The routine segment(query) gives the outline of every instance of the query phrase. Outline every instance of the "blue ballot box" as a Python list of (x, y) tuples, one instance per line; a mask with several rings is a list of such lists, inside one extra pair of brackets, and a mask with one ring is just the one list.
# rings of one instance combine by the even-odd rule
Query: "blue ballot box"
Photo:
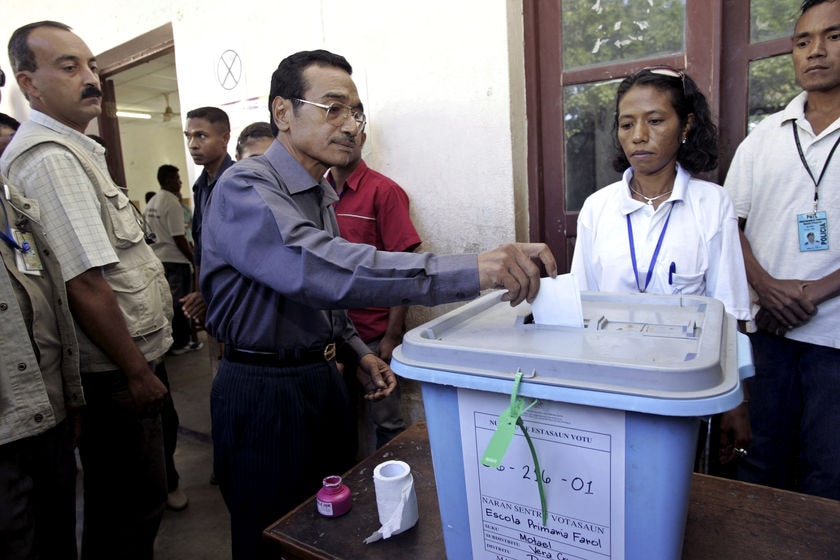
[[(733, 409), (743, 400), (741, 379), (753, 374), (749, 343), (718, 300), (706, 297), (582, 292), (583, 328), (534, 325), (529, 303), (513, 307), (501, 300), (502, 291), (494, 291), (408, 332), (392, 357), (393, 371), (421, 383), (448, 558), (527, 559), (680, 558), (688, 504), (689, 488), (701, 417)], [(482, 466), (480, 458), (494, 432), (499, 414), (510, 404), (517, 372), (523, 373), (516, 394), (528, 403), (539, 401), (521, 416), (532, 446), (518, 427), (502, 462), (497, 467)], [(539, 461), (539, 471), (532, 459), (531, 446)]]

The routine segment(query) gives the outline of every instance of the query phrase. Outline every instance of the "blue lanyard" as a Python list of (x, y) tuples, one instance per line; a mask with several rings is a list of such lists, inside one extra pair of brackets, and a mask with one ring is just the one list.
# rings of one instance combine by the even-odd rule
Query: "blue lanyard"
[(626, 217), (631, 258), (636, 284), (639, 291), (644, 294), (651, 280), (654, 266), (661, 248), (665, 233), (667, 229), (674, 204), (672, 202), (660, 234), (653, 254), (651, 260), (646, 277), (644, 287), (640, 287), (633, 233), (631, 222), (630, 213)]
[(0, 201), (0, 205), (2, 206), (6, 227), (6, 231), (4, 232), (0, 231), (0, 238), (13, 249), (17, 249), (24, 254), (28, 253), (31, 249), (30, 245), (27, 241), (23, 241), (22, 245), (16, 241), (13, 235), (9, 224), (5, 201)]

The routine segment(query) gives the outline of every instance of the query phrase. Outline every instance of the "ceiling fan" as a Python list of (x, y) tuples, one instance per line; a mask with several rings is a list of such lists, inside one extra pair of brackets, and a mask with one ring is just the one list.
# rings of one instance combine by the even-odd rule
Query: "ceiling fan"
[(169, 101), (169, 94), (164, 92), (163, 97), (164, 95), (166, 105), (163, 113), (162, 114), (162, 118), (163, 122), (170, 122), (175, 115), (180, 116), (180, 113), (176, 113), (172, 108)]

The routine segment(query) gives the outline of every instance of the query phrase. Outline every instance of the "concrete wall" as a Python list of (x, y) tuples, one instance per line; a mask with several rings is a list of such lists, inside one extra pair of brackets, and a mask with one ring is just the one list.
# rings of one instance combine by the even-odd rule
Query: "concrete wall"
[[(346, 56), (354, 68), (354, 76), (369, 117), (366, 159), (371, 166), (392, 177), (406, 189), (412, 201), (412, 216), (424, 241), (422, 249), (439, 252), (477, 252), (527, 235), (527, 190), (525, 164), (524, 80), (521, 0), (427, 0), (421, 3), (404, 0), (278, 0), (237, 3), (190, 0), (131, 0), (119, 3), (100, 1), (62, 3), (51, 0), (0, 0), (0, 40), (5, 47), (13, 30), (22, 24), (44, 19), (59, 20), (73, 27), (95, 53), (103, 52), (171, 21), (174, 37), (181, 109), (210, 105), (224, 106), (232, 116), (234, 130), (268, 114), (265, 104), (271, 73), (284, 56), (302, 49), (325, 48)], [(234, 89), (224, 89), (217, 78), (220, 56), (230, 48), (241, 56), (242, 79)], [(0, 110), (25, 119), (28, 107), (14, 84), (6, 84)], [(125, 153), (127, 163), (144, 157), (140, 146)], [(189, 157), (185, 184), (198, 174)], [(421, 311), (411, 322), (422, 320), (429, 311)], [(3, 56), (2, 67), (10, 73), (8, 61)]]

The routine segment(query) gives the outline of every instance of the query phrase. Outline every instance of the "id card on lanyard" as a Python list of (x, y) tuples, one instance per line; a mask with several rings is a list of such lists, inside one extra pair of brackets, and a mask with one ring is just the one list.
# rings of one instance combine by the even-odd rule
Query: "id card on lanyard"
[(825, 211), (813, 212), (815, 213), (799, 214), (797, 217), (800, 251), (814, 251), (827, 250), (829, 246), (827, 215)]
[(795, 121), (791, 121), (794, 138), (800, 160), (814, 184), (814, 199), (812, 212), (797, 215), (797, 227), (800, 252), (829, 250), (828, 220), (826, 211), (818, 211), (819, 193), (819, 186), (833, 156), (835, 151), (840, 143), (840, 136), (835, 142), (829, 153), (818, 178), (815, 178), (804, 155)]
[(22, 231), (16, 227), (12, 227), (9, 222), (6, 201), (11, 199), (8, 188), (4, 183), (3, 188), (3, 198), (0, 202), (6, 227), (4, 232), (0, 227), (0, 239), (13, 249), (15, 253), (17, 267), (20, 272), (32, 275), (40, 276), (43, 269), (43, 265), (35, 245), (35, 239), (31, 232)]

